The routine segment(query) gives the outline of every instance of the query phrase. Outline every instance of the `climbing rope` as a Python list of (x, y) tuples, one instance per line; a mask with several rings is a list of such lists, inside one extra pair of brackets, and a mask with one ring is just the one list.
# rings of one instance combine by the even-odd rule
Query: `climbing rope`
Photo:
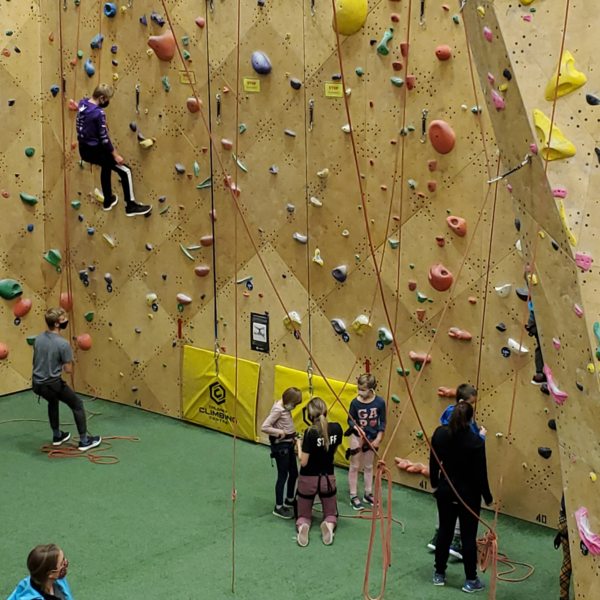
[[(52, 445), (43, 445), (40, 450), (52, 459), (65, 458), (86, 458), (94, 464), (103, 465), (111, 465), (119, 462), (119, 458), (114, 455), (100, 454), (100, 453), (111, 449), (112, 445), (105, 440), (125, 440), (135, 442), (139, 442), (141, 438), (118, 436), (103, 437), (100, 445), (83, 453), (76, 445), (64, 445), (59, 447)], [(80, 437), (76, 436), (72, 438), (75, 442)]]

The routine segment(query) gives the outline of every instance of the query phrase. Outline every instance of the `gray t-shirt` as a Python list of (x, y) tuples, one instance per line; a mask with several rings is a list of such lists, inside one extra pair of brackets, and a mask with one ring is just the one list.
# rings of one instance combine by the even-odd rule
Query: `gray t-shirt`
[(33, 365), (33, 372), (32, 376), (33, 382), (38, 384), (47, 383), (59, 380), (61, 377), (63, 365), (73, 360), (72, 350), (68, 341), (64, 339), (58, 334), (48, 331), (44, 331), (35, 338), (34, 346)]

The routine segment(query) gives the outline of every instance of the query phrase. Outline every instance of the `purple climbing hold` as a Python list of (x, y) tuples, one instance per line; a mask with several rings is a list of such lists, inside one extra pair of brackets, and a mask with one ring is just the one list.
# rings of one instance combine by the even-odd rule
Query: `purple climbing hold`
[(56, 97), (60, 91), (60, 90), (59, 86), (55, 85), (51, 86), (50, 90), (54, 98), (55, 97)]
[(251, 63), (253, 68), (258, 74), (265, 75), (270, 73), (272, 69), (271, 63), (268, 57), (264, 53), (259, 51), (255, 51), (252, 55), (251, 59)]
[(139, 19), (139, 20), (142, 25), (146, 26), (148, 25), (147, 20), (147, 18), (145, 14)]
[(165, 21), (159, 14), (154, 11), (152, 11), (151, 16), (151, 20), (155, 23), (161, 27), (163, 27), (165, 23)]
[(84, 69), (87, 75), (91, 78), (95, 73), (95, 68), (89, 57), (85, 62), (84, 65)]
[(164, 203), (166, 200), (166, 196), (162, 196), (157, 200), (161, 203)]
[(102, 49), (103, 39), (104, 41), (104, 35), (100, 33), (99, 32), (92, 40), (90, 44), (91, 48), (94, 49)]
[(332, 272), (332, 276), (338, 281), (342, 283), (347, 279), (347, 268), (344, 264), (340, 266), (335, 268)]
[(299, 80), (295, 78), (291, 78), (290, 80), (290, 84), (293, 89), (296, 90), (300, 90), (302, 86), (302, 82)]
[(118, 50), (118, 47), (116, 45), (112, 45), (114, 46), (111, 46), (110, 50), (112, 54), (116, 54)]

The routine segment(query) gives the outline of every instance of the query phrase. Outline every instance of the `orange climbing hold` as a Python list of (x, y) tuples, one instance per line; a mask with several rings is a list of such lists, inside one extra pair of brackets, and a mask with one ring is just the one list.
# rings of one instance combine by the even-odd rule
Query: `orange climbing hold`
[(442, 397), (456, 397), (457, 392), (456, 388), (451, 388), (442, 386), (438, 388), (438, 395)]
[(463, 340), (467, 340), (467, 341), (472, 339), (472, 335), (467, 331), (466, 330), (462, 330), (456, 327), (451, 327), (448, 333), (449, 336), (458, 339)]
[(435, 150), (441, 154), (447, 154), (454, 149), (456, 138), (455, 134), (449, 124), (442, 120), (433, 120), (429, 127), (429, 138)]
[(450, 59), (452, 55), (452, 49), (447, 45), (441, 45), (436, 48), (435, 54), (436, 52), (436, 57), (441, 61), (446, 61)]
[(461, 237), (465, 237), (467, 232), (467, 224), (465, 219), (459, 217), (453, 216), (449, 216), (446, 220), (448, 225), (454, 232), (457, 236)]
[(430, 355), (429, 354), (421, 353), (417, 353), (413, 351), (409, 351), (409, 358), (414, 362), (426, 363), (430, 363), (432, 359)]
[(73, 299), (72, 295), (68, 292), (63, 292), (60, 297), (60, 307), (64, 309), (67, 313), (72, 311), (73, 307)]
[(167, 30), (162, 36), (151, 36), (148, 41), (148, 45), (155, 53), (158, 58), (163, 61), (170, 61), (174, 58), (176, 48), (174, 36), (171, 30)]
[(187, 108), (190, 113), (195, 113), (199, 111), (201, 106), (202, 106), (202, 101), (197, 99), (193, 97), (191, 97), (187, 99)]
[(90, 335), (86, 333), (86, 334), (79, 335), (77, 338), (77, 344), (80, 349), (84, 351), (89, 351), (92, 347), (92, 340)]
[(422, 322), (424, 318), (425, 317), (426, 311), (425, 309), (417, 309), (417, 317), (420, 322)]
[(13, 308), (13, 313), (16, 318), (21, 318), (25, 316), (31, 309), (32, 305), (32, 300), (20, 297), (17, 301)]
[(429, 282), (436, 291), (442, 292), (448, 290), (452, 286), (453, 280), (453, 274), (445, 268), (442, 264), (436, 263), (430, 269), (428, 277)]
[(7, 345), (3, 343), (0, 343), (0, 360), (4, 360), (8, 357), (9, 351)]

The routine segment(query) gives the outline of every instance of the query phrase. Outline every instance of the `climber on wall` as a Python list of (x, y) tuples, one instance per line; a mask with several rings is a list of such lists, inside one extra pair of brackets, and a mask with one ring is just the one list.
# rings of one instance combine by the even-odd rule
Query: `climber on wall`
[(148, 215), (151, 211), (153, 206), (137, 204), (134, 197), (132, 175), (130, 168), (124, 164), (124, 159), (116, 151), (109, 137), (104, 110), (109, 104), (110, 100), (113, 96), (113, 90), (105, 84), (101, 84), (96, 87), (91, 98), (84, 98), (79, 103), (76, 125), (77, 129), (80, 156), (84, 161), (101, 167), (101, 184), (104, 197), (104, 210), (109, 211), (118, 203), (118, 197), (112, 193), (111, 172), (115, 171), (119, 176), (122, 184), (127, 216)]
[[(528, 321), (525, 327), (530, 337), (535, 337), (536, 343), (536, 347), (534, 355), (536, 372), (531, 381), (532, 384), (542, 386), (541, 391), (547, 395), (549, 394), (546, 376), (544, 372), (544, 362), (541, 347), (531, 295), (528, 302), (529, 314)], [(525, 273), (525, 277), (528, 289), (530, 282), (530, 268), (526, 266)]]

